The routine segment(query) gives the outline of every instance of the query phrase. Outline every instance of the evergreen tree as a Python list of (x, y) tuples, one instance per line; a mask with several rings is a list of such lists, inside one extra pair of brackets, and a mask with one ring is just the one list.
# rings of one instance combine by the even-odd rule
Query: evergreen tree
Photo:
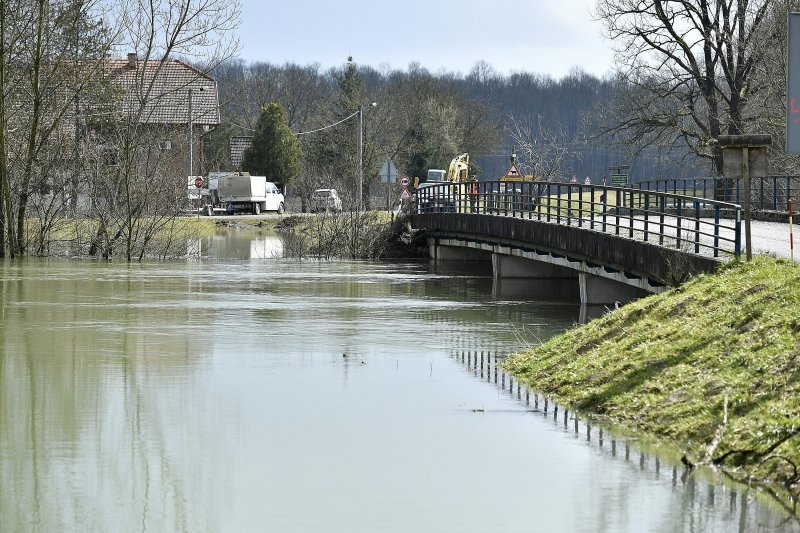
[(290, 130), (285, 117), (283, 108), (278, 102), (273, 102), (262, 108), (260, 115), (257, 121), (251, 147), (243, 153), (242, 169), (256, 175), (265, 175), (271, 180), (285, 185), (302, 172), (299, 162), (301, 155), (301, 149), (296, 137)]

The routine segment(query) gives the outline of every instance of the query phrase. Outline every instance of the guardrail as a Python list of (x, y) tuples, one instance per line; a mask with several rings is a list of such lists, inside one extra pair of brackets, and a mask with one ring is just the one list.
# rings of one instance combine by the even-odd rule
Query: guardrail
[[(480, 182), (427, 184), (415, 194), (415, 209), (417, 213), (469, 213), (508, 216), (579, 227), (645, 241), (704, 255), (739, 257), (741, 250), (741, 233), (742, 207), (735, 204), (698, 197), (626, 187), (575, 184), (556, 182)], [(731, 212), (734, 217), (727, 219), (721, 217), (722, 212)]]
[[(665, 192), (723, 201), (742, 205), (744, 198), (743, 180), (720, 177), (704, 177), (702, 178), (687, 178), (648, 180), (631, 183), (632, 188)], [(771, 176), (762, 178), (751, 178), (750, 182), (751, 196), (751, 209), (762, 211), (766, 210), (788, 212), (788, 201), (791, 197), (796, 205), (800, 200), (800, 176)]]

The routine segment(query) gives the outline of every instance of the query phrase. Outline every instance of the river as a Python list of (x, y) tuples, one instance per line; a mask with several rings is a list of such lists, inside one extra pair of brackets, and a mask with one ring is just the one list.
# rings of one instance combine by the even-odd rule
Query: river
[(549, 404), (500, 376), (495, 384), (495, 358), (547, 338), (573, 325), (581, 313), (576, 306), (524, 300), (492, 289), (492, 278), (471, 270), (437, 269), (425, 262), (370, 263), (281, 260), (281, 242), (274, 236), (229, 233), (198, 242), (203, 260), (138, 264), (33, 260), (0, 262), (0, 531), (286, 531), (297, 532), (774, 531), (797, 531), (767, 499), (701, 474), (686, 477), (669, 454), (631, 438), (615, 436)]

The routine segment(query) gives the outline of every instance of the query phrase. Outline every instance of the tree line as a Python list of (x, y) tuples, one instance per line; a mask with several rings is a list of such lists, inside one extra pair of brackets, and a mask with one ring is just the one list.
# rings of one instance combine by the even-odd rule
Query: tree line
[(623, 142), (605, 132), (608, 107), (617, 105), (627, 82), (610, 74), (601, 78), (576, 69), (560, 79), (533, 73), (500, 74), (481, 61), (467, 74), (433, 73), (415, 63), (404, 70), (381, 71), (349, 60), (338, 68), (323, 70), (317, 65), (250, 63), (235, 59), (217, 67), (213, 73), (220, 90), (223, 125), (209, 135), (207, 167), (213, 170), (237, 170), (229, 157), (228, 143), (230, 136), (252, 136), (261, 107), (276, 101), (284, 107), (287, 124), (300, 141), (303, 153), (303, 172), (295, 182), (305, 194), (317, 187), (338, 185), (345, 191), (351, 191), (356, 170), (356, 117), (321, 132), (316, 131), (364, 108), (364, 173), (366, 186), (380, 191), (378, 172), (386, 159), (391, 158), (402, 174), (419, 178), (432, 168), (446, 169), (451, 159), (464, 152), (471, 153), (472, 173), (487, 181), (500, 178), (508, 168), (510, 154), (516, 147), (517, 161), (524, 173), (543, 179), (566, 180), (589, 177), (599, 184), (611, 165), (628, 164), (638, 179), (685, 177), (712, 174), (700, 159), (673, 145)]

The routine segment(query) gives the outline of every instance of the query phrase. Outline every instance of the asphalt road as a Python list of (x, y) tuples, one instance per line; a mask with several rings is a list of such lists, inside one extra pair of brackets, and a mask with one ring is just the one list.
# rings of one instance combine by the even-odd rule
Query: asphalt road
[[(768, 222), (753, 221), (751, 224), (752, 248), (753, 254), (766, 253), (779, 257), (790, 258), (790, 231), (788, 223)], [(794, 239), (796, 249), (798, 239), (797, 230), (797, 226), (794, 227), (795, 232)], [(744, 247), (744, 235), (745, 231), (743, 222), (742, 228), (743, 240)], [(797, 249), (794, 256), (797, 258)]]

